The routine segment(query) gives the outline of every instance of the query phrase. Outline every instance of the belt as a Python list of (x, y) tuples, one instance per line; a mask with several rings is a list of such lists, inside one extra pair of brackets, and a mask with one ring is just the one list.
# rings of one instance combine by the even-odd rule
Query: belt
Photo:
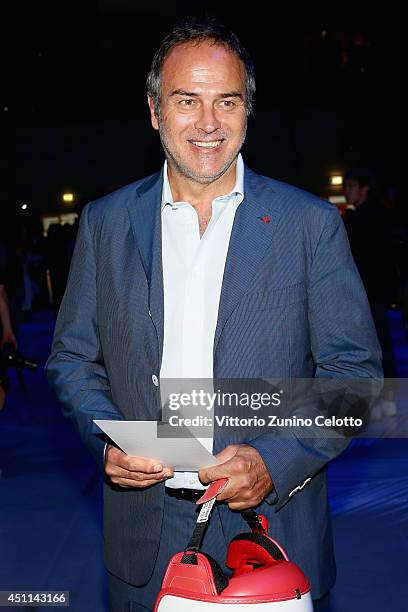
[(173, 497), (177, 499), (190, 501), (192, 502), (196, 502), (198, 498), (204, 494), (205, 490), (182, 488), (177, 489), (169, 487), (165, 487), (165, 491), (168, 496)]

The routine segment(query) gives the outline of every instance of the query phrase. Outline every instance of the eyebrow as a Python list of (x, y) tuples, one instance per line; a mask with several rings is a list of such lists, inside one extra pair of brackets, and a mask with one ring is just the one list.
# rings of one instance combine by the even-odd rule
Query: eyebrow
[[(199, 94), (195, 92), (189, 92), (185, 90), (181, 89), (177, 89), (172, 92), (171, 91), (170, 97), (173, 96), (178, 95), (190, 97), (199, 97)], [(243, 95), (241, 93), (237, 91), (232, 91), (234, 92), (228, 92), (220, 94), (219, 98), (226, 98), (237, 97), (241, 99), (243, 99)]]

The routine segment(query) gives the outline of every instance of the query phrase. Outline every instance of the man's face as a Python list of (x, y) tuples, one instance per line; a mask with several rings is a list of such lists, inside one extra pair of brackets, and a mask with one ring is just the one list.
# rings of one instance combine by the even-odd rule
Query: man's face
[(243, 63), (230, 51), (221, 45), (215, 45), (207, 41), (197, 44), (190, 43), (178, 45), (171, 50), (163, 65), (160, 118), (156, 117), (153, 101), (149, 98), (152, 126), (159, 130), (162, 143), (170, 167), (190, 179), (203, 184), (210, 183), (224, 174), (235, 160), (244, 142), (247, 122), (245, 103), (245, 69)]
[(362, 187), (357, 179), (351, 178), (345, 180), (344, 187), (344, 193), (347, 203), (356, 207), (360, 206), (367, 198), (368, 194), (368, 187), (366, 186)]

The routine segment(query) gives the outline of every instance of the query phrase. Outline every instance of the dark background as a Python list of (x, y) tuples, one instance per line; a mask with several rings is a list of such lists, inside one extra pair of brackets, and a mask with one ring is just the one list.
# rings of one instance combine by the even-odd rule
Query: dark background
[(330, 194), (329, 174), (344, 171), (351, 165), (372, 165), (382, 181), (397, 187), (400, 195), (405, 193), (406, 27), (402, 14), (389, 3), (373, 10), (337, 5), (330, 16), (315, 9), (253, 1), (245, 8), (237, 3), (141, 2), (134, 0), (85, 0), (81, 2), (18, 2), (2, 6), (1, 43), (2, 84), (0, 97), (1, 167), (5, 174), (0, 184), (0, 204), (3, 211), (20, 215), (22, 201), (41, 213), (70, 212), (75, 206), (61, 204), (62, 191), (73, 191), (79, 204), (157, 170), (163, 158), (157, 134), (151, 129), (145, 99), (145, 80), (153, 54), (166, 32), (180, 16), (207, 13), (216, 15), (236, 32), (253, 57), (257, 72), (257, 91), (255, 99), (255, 119), (251, 119), (244, 154), (245, 161), (258, 172), (295, 184), (327, 198)]
[[(237, 3), (141, 2), (134, 0), (27, 2), (0, 2), (0, 212), (0, 236), (13, 242), (12, 217), (24, 224), (31, 210), (34, 216), (78, 210), (86, 201), (158, 169), (164, 158), (157, 135), (150, 126), (143, 85), (153, 54), (167, 30), (178, 17), (207, 9), (234, 29), (252, 55), (257, 69), (256, 118), (251, 120), (243, 157), (253, 169), (278, 179), (288, 181), (325, 197), (336, 192), (329, 189), (329, 174), (344, 172), (351, 165), (372, 165), (382, 181), (398, 188), (399, 206), (406, 210), (406, 45), (406, 19), (393, 3), (382, 3), (377, 8), (331, 2), (330, 11), (306, 5), (251, 1), (245, 9)], [(25, 373), (28, 391), (22, 391), (12, 370), (11, 386), (1, 418), (0, 466), (0, 532), (4, 562), (0, 564), (0, 589), (70, 589), (72, 611), (106, 610), (106, 580), (102, 557), (100, 481), (95, 466), (72, 426), (63, 417), (41, 371), (49, 353), (54, 321), (45, 287), (45, 298), (18, 324), (21, 354), (41, 363), (36, 374)], [(402, 589), (406, 582), (406, 537), (408, 518), (407, 440), (359, 440), (329, 466), (329, 492), (339, 573), (333, 598), (336, 610), (353, 612), (408, 609)], [(46, 249), (33, 231), (36, 241), (17, 234), (21, 260), (29, 254), (41, 254), (32, 266), (39, 287), (49, 266), (55, 313), (64, 288), (69, 260), (65, 241), (57, 236)], [(408, 378), (407, 338), (408, 326), (399, 309), (388, 311), (398, 378)], [(398, 397), (399, 416), (382, 420), (398, 438), (406, 412), (403, 394)], [(406, 283), (406, 246), (400, 249), (401, 281)], [(372, 267), (386, 251), (387, 240), (372, 241), (378, 253)], [(62, 205), (61, 194), (68, 189), (78, 198), (72, 205)], [(63, 266), (55, 285), (53, 267)]]

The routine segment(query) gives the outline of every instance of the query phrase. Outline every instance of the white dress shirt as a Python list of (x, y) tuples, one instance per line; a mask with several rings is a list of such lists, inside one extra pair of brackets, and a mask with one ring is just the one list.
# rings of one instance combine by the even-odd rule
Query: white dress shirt
[[(162, 198), (162, 252), (164, 295), (164, 338), (162, 362), (160, 372), (160, 379), (178, 379), (177, 384), (183, 379), (208, 379), (213, 379), (213, 346), (223, 277), (228, 248), (236, 210), (244, 198), (244, 164), (240, 154), (237, 160), (235, 186), (229, 194), (215, 198), (212, 203), (212, 216), (205, 232), (200, 239), (198, 215), (192, 205), (187, 202), (174, 202), (167, 174), (167, 161), (164, 166)], [(174, 477), (166, 481), (166, 485), (175, 488), (205, 488), (200, 482), (196, 473), (186, 472), (176, 472)], [(213, 439), (207, 437), (199, 439), (212, 453)]]

